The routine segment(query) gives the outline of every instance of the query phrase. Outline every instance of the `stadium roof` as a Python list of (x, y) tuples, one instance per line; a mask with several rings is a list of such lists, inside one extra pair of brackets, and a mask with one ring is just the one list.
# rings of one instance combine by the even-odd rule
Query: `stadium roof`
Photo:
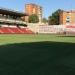
[(20, 12), (15, 10), (8, 9), (0, 7), (0, 14), (10, 15), (22, 17), (23, 16), (28, 16), (28, 14), (24, 12)]

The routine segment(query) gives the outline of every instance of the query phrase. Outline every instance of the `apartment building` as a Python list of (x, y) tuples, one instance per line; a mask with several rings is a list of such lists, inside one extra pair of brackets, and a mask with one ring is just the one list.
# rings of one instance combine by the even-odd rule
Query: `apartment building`
[(75, 10), (72, 10), (68, 11), (64, 11), (58, 16), (60, 17), (59, 20), (60, 23), (58, 24), (63, 25), (75, 25)]
[[(42, 7), (35, 4), (31, 4), (33, 3), (29, 4), (26, 4), (25, 7), (25, 12), (29, 14), (29, 15), (36, 14), (37, 14), (37, 15), (39, 18), (39, 23), (42, 23)], [(28, 22), (29, 16), (26, 16), (25, 18), (25, 22), (29, 23)]]

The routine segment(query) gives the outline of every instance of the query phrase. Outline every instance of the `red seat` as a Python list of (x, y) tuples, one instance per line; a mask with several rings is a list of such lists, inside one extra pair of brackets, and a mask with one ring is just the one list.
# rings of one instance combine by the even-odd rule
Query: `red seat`
[(18, 34), (33, 34), (35, 33), (30, 30), (23, 28), (0, 28), (0, 33), (8, 33), (13, 34), (11, 33)]
[(13, 33), (22, 34), (22, 32), (18, 30), (20, 29), (17, 28), (9, 28)]
[(13, 33), (7, 28), (0, 28), (1, 33)]

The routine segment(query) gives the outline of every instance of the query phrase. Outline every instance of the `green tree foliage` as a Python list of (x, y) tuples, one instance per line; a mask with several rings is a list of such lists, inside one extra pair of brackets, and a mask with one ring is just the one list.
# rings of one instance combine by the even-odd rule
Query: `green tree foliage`
[(42, 20), (45, 24), (48, 20), (46, 18), (43, 18)]
[(49, 18), (49, 24), (52, 25), (59, 25), (59, 14), (64, 10), (59, 9), (53, 13), (51, 14), (53, 15), (49, 16), (50, 20)]
[(33, 14), (29, 16), (29, 23), (38, 23), (39, 21), (39, 19), (37, 15), (35, 14)]

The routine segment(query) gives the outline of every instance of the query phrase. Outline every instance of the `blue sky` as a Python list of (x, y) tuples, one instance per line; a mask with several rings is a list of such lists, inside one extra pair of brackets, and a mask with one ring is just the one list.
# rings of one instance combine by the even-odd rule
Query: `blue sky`
[(75, 0), (0, 0), (0, 7), (2, 7), (15, 10), (24, 11), (24, 7), (26, 3), (27, 4), (33, 3), (43, 7), (43, 17), (44, 17), (48, 18), (52, 13), (58, 9), (67, 10), (75, 9)]

